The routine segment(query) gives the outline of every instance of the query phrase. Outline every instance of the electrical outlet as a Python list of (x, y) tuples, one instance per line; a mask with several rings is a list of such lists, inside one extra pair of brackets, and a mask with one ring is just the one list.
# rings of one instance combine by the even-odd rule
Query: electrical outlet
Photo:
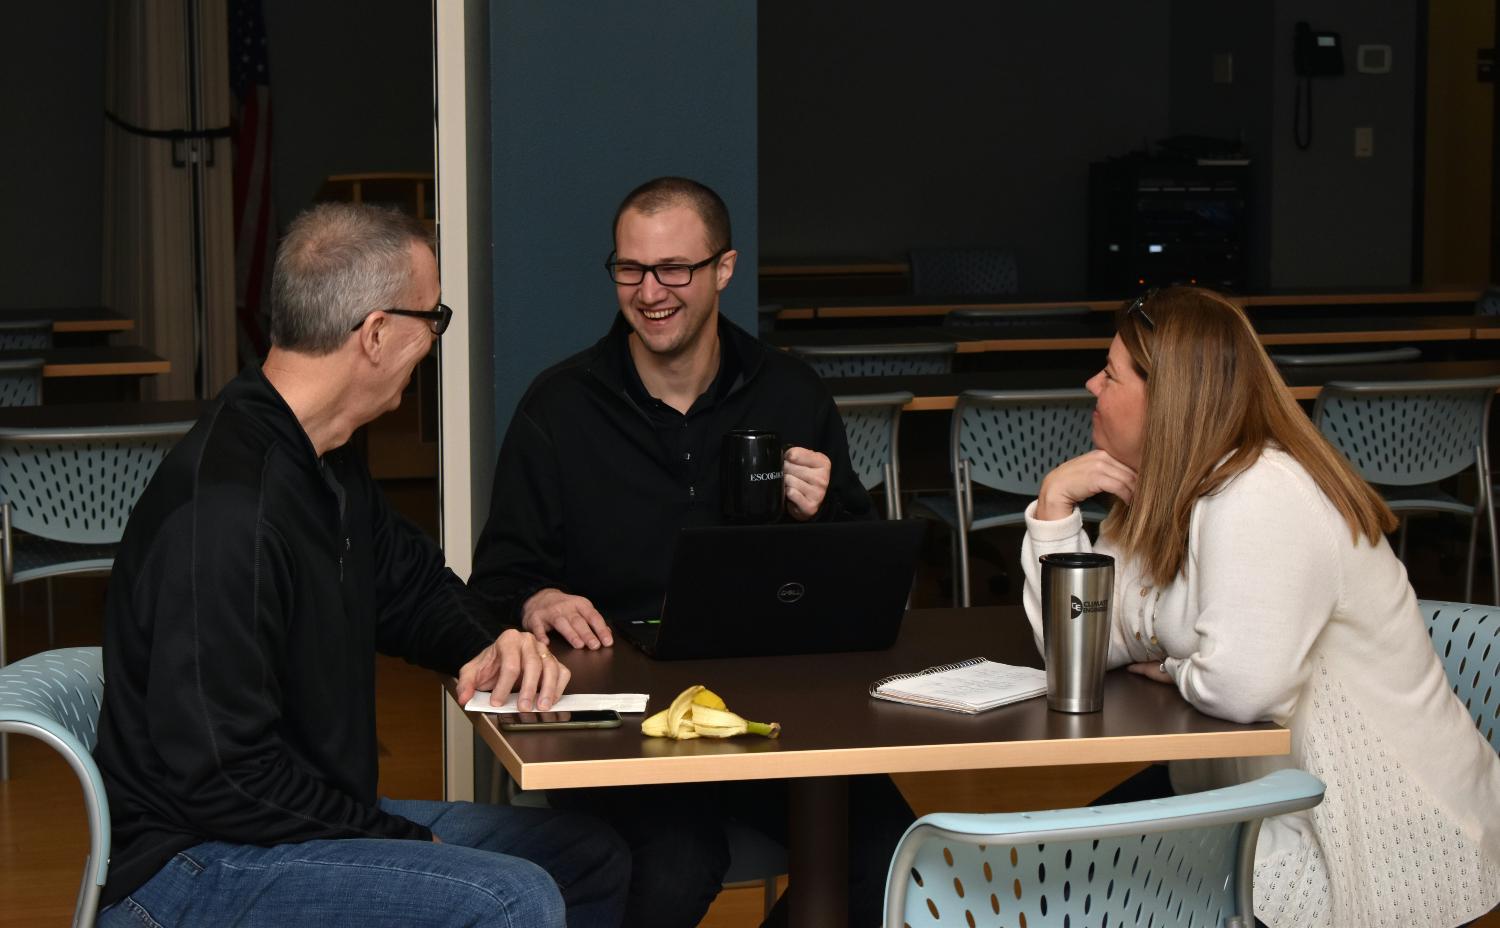
[(1354, 157), (1359, 158), (1373, 158), (1373, 127), (1356, 127), (1354, 137)]
[(1214, 83), (1233, 84), (1233, 54), (1228, 52), (1221, 52), (1213, 55), (1212, 74)]

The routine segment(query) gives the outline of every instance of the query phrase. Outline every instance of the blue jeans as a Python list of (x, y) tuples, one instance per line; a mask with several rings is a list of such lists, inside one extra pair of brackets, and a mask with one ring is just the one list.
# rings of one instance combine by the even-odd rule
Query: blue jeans
[(630, 851), (614, 832), (593, 817), (550, 810), (473, 804), (382, 799), (380, 808), (431, 828), (444, 843), (377, 839), (319, 840), (265, 847), (208, 841), (178, 854), (145, 884), (100, 914), (100, 928), (177, 928), (181, 926), (373, 926), (504, 926), (510, 928), (617, 926), (623, 916), (630, 871)]

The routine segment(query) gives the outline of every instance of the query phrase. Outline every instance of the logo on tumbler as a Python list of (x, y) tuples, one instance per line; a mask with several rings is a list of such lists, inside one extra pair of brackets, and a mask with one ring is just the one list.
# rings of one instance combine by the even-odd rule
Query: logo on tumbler
[(805, 589), (804, 585), (798, 582), (793, 581), (783, 584), (777, 591), (777, 599), (784, 604), (791, 604), (800, 600), (805, 594)]
[(1086, 613), (1102, 612), (1107, 606), (1107, 600), (1084, 601), (1076, 596), (1070, 595), (1070, 618), (1077, 619), (1081, 614)]
[(747, 475), (750, 482), (759, 482), (779, 480), (784, 476), (781, 471), (776, 471), (772, 472), (752, 472)]

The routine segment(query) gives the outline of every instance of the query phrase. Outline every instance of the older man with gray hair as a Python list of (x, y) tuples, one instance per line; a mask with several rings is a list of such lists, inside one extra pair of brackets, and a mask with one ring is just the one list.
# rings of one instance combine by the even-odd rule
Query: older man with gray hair
[(114, 846), (100, 925), (564, 925), (615, 925), (621, 919), (629, 870), (629, 853), (614, 832), (588, 816), (529, 809), (377, 798), (374, 654), (387, 653), (458, 678), (459, 699), (488, 688), (501, 698), (515, 688), (523, 708), (548, 708), (564, 690), (569, 676), (539, 639), (522, 630), (494, 628), (432, 542), (390, 510), (360, 456), (346, 448), (352, 431), (398, 405), (404, 388), (452, 317), (440, 299), (436, 260), (425, 229), (391, 210), (327, 203), (295, 219), (275, 258), (271, 352), (229, 384), (161, 467), (131, 516), (110, 580), (105, 627), (106, 688), (96, 755), (109, 796)]

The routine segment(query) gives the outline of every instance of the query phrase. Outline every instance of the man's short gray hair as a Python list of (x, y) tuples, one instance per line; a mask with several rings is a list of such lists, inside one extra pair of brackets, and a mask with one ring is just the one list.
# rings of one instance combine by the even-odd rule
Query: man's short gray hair
[(412, 279), (411, 242), (416, 241), (432, 247), (431, 236), (418, 221), (394, 209), (346, 203), (322, 203), (294, 218), (277, 250), (273, 272), (272, 293), (271, 340), (275, 347), (316, 355), (330, 354), (344, 344), (354, 328), (372, 311), (394, 308)]

